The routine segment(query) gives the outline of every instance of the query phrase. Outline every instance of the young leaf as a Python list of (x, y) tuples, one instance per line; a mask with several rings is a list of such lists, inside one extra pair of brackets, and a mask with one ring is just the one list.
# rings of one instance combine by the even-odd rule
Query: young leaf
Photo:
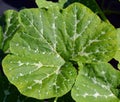
[(107, 63), (96, 63), (98, 64), (94, 63), (96, 64), (85, 64), (83, 68), (81, 68), (80, 72), (79, 70), (79, 74), (76, 80), (76, 82), (72, 90), (72, 95), (73, 99), (77, 102), (98, 102), (99, 99), (99, 102), (119, 102), (120, 94), (120, 89), (119, 91), (120, 85), (120, 72), (116, 70), (113, 68), (112, 67), (112, 66)]
[(54, 7), (58, 7), (62, 9), (62, 8), (66, 8), (67, 7), (71, 4), (77, 2), (81, 3), (88, 7), (94, 12), (100, 16), (104, 21), (108, 21), (104, 14), (98, 5), (96, 1), (97, 0), (89, 0), (91, 1), (87, 0), (89, 1), (83, 0), (58, 0), (58, 2), (54, 2), (45, 0), (36, 0), (36, 2), (39, 8), (45, 8)]
[(65, 9), (61, 10), (57, 7), (49, 7), (49, 9), (42, 8), (36, 9), (27, 9), (20, 11), (18, 15), (19, 17), (19, 21), (21, 28), (15, 35), (11, 41), (10, 45), (10, 49), (11, 53), (3, 61), (4, 71), (10, 82), (14, 84), (19, 90), (23, 94), (27, 96), (42, 99), (54, 97), (59, 97), (65, 94), (70, 91), (75, 81), (77, 73), (76, 68), (72, 62), (79, 62), (79, 66), (81, 63), (92, 62), (105, 62), (111, 59), (115, 53), (116, 49), (115, 43), (117, 42), (116, 37), (116, 33), (114, 27), (111, 25), (101, 21), (98, 16), (94, 14), (91, 10), (79, 3), (75, 3)]
[(12, 10), (9, 10), (5, 12), (4, 15), (3, 14), (0, 18), (0, 26), (1, 24), (0, 31), (0, 49), (4, 50), (2, 51), (7, 51), (9, 47), (9, 43), (15, 33), (19, 28), (20, 24), (19, 26), (18, 19), (18, 13), (17, 12)]
[(52, 1), (40, 0), (36, 0), (36, 2), (39, 8), (48, 8), (55, 7), (59, 7), (58, 3), (53, 3)]
[(81, 3), (85, 5), (95, 12), (96, 13), (102, 12), (101, 11), (95, 0), (88, 1), (78, 0), (58, 0), (58, 2), (54, 2), (45, 0), (36, 0), (36, 2), (39, 8), (49, 8), (50, 7), (57, 6), (61, 8), (65, 8), (71, 4), (77, 2)]

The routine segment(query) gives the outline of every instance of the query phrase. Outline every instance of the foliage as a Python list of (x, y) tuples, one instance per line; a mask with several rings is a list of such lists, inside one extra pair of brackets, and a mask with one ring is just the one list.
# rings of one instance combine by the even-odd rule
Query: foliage
[[(4, 93), (4, 98), (0, 100), (4, 102), (11, 99), (14, 94), (15, 98), (13, 102), (18, 100), (22, 102), (39, 102), (37, 101), (43, 102), (44, 99), (49, 99), (46, 101), (55, 101), (66, 102), (70, 100), (78, 102), (89, 102), (90, 100), (94, 102), (98, 102), (98, 100), (101, 102), (111, 102), (109, 101), (119, 102), (120, 98), (120, 72), (112, 67), (108, 62), (113, 58), (116, 58), (119, 62), (119, 51), (120, 45), (118, 41), (120, 37), (119, 35), (120, 31), (119, 29), (115, 29), (106, 19), (104, 15), (94, 0), (90, 3), (90, 2), (84, 2), (81, 0), (72, 1), (61, 0), (57, 3), (50, 2), (43, 0), (36, 0), (39, 8), (23, 9), (18, 12), (11, 10), (8, 11), (1, 17), (0, 22), (1, 25), (0, 30), (0, 44), (2, 65), (5, 76), (0, 73), (0, 79), (2, 91)], [(98, 15), (95, 14), (99, 14), (103, 19), (102, 21)], [(96, 5), (94, 7), (90, 5), (92, 3)], [(8, 54), (3, 60), (3, 58), (8, 52)], [(84, 5), (82, 5), (86, 3), (87, 7)], [(0, 95), (3, 95), (1, 92)], [(18, 93), (17, 88), (19, 91)]]
[(9, 101), (14, 102), (44, 102), (42, 101), (31, 98), (26, 97), (20, 94), (16, 88), (15, 86), (14, 86), (10, 83), (9, 82), (5, 76), (3, 76), (3, 75), (0, 71), (0, 88), (1, 92), (0, 90), (0, 95), (1, 99), (0, 97), (0, 102), (11, 102)]

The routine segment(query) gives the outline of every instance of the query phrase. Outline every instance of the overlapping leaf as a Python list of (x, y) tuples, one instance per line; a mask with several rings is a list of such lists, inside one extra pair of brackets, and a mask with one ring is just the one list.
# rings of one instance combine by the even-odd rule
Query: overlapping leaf
[(120, 69), (120, 28), (117, 29), (117, 33), (118, 45), (118, 49), (114, 57), (119, 63), (118, 64), (118, 69)]
[(116, 39), (115, 30), (113, 26), (101, 21), (98, 16), (94, 14), (91, 10), (81, 4), (76, 3), (61, 11), (57, 6), (51, 7), (48, 9), (40, 8), (42, 9), (26, 9), (19, 12), (19, 22), (21, 26), (21, 30), (16, 33), (12, 40), (10, 44), (10, 48), (11, 54), (6, 57), (3, 62), (4, 71), (10, 82), (14, 84), (19, 90), (23, 94), (35, 98), (42, 99), (54, 97), (58, 97), (63, 95), (70, 91), (72, 87), (75, 82), (77, 71), (75, 67), (72, 62), (73, 61), (82, 63), (95, 62), (106, 62), (111, 59), (114, 55), (117, 47), (114, 45), (117, 43)]
[(9, 47), (9, 43), (11, 39), (15, 33), (19, 28), (20, 26), (18, 22), (18, 15), (17, 17), (18, 13), (17, 12), (12, 10), (9, 10), (5, 12), (4, 15), (1, 16), (0, 21), (0, 26), (1, 24), (0, 31), (0, 49), (4, 50), (2, 51), (7, 51)]
[(118, 45), (118, 49), (116, 54), (115, 57), (119, 62), (120, 60), (120, 55), (119, 57), (120, 53), (120, 28), (117, 29), (117, 33)]
[(81, 3), (92, 9), (93, 11), (97, 13), (100, 12), (100, 9), (97, 5), (95, 0), (88, 1), (78, 0), (58, 0), (58, 2), (54, 2), (45, 0), (36, 0), (36, 2), (39, 8), (47, 8), (55, 6), (56, 7), (57, 6), (61, 8), (65, 8), (71, 4), (77, 2)]
[(98, 63), (96, 64), (85, 64), (81, 70), (80, 69), (79, 74), (76, 80), (76, 82), (72, 90), (72, 95), (76, 102), (88, 102), (92, 101), (93, 102), (104, 102), (102, 101), (107, 102), (119, 102), (120, 94), (120, 72), (114, 69), (107, 63)]
[[(98, 16), (93, 13), (88, 9), (82, 5), (72, 5), (66, 9), (64, 14), (63, 14), (65, 18), (65, 23), (62, 24), (65, 29), (63, 28), (63, 34), (65, 37), (66, 38), (64, 42), (66, 46), (66, 50), (67, 48), (70, 53), (71, 51), (71, 58), (74, 60), (81, 60), (79, 61), (86, 63), (84, 62), (99, 61), (107, 61), (111, 59), (111, 58), (114, 54), (116, 50), (116, 46), (114, 45), (117, 45), (116, 38), (116, 32), (114, 28), (109, 24), (102, 22), (98, 17)], [(69, 45), (68, 43), (66, 44), (67, 40), (69, 42)], [(68, 39), (67, 38), (67, 36), (69, 36)], [(65, 34), (64, 31), (65, 31), (66, 31)], [(111, 50), (112, 49), (114, 50)]]
[(46, 8), (57, 7), (55, 6), (60, 7), (58, 3), (53, 3), (52, 1), (40, 0), (36, 0), (36, 2), (39, 8)]
[(73, 3), (78, 2), (83, 4), (89, 8), (95, 13), (99, 15), (103, 20), (107, 21), (107, 20), (104, 14), (98, 5), (96, 1), (97, 0), (89, 0), (91, 1), (87, 0), (88, 1), (84, 0), (58, 0), (58, 2), (54, 2), (45, 0), (36, 0), (36, 2), (39, 8), (43, 8), (56, 7), (57, 6), (59, 8), (65, 8), (69, 6), (69, 5)]

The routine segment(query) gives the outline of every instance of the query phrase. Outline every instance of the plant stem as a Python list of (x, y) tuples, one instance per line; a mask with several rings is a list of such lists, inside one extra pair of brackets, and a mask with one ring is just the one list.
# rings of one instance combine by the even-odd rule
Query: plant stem
[(57, 102), (58, 97), (57, 96), (54, 100), (54, 102)]
[(98, 8), (99, 12), (100, 15), (103, 20), (109, 23), (111, 23), (109, 21), (99, 6), (96, 0), (93, 0), (93, 1)]

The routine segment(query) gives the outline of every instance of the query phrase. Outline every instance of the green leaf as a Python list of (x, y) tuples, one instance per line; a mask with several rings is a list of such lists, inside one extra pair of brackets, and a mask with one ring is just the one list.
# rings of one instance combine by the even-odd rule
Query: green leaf
[(59, 7), (58, 4), (59, 3), (55, 3), (51, 1), (41, 0), (36, 0), (36, 2), (39, 8), (46, 8), (57, 7), (55, 6)]
[[(33, 97), (40, 99), (46, 98), (55, 97), (61, 96), (70, 90), (72, 86), (75, 79), (76, 74), (74, 69), (71, 64), (67, 64), (61, 68), (61, 64), (60, 66), (59, 63), (60, 59), (56, 57), (52, 54), (47, 56), (47, 54), (46, 53), (46, 57), (40, 54), (38, 55), (32, 56), (25, 58), (13, 56), (8, 56), (7, 61), (9, 61), (11, 58), (10, 64), (11, 62), (11, 66), (6, 65), (6, 66), (3, 67), (9, 67), (9, 69), (7, 69), (6, 68), (5, 73), (8, 73), (9, 80), (13, 82), (12, 83), (16, 85), (21, 93), (28, 96)], [(56, 65), (54, 64), (56, 61)], [(8, 63), (10, 62), (6, 62)], [(48, 58), (50, 59), (47, 59)]]
[[(60, 3), (64, 6), (62, 7), (66, 7), (73, 3), (78, 2), (83, 4), (90, 8), (90, 9), (96, 13), (100, 12), (100, 9), (98, 5), (97, 5), (95, 0), (88, 1), (82, 0), (61, 0), (57, 3)], [(39, 0), (39, 2), (40, 2), (40, 1)], [(46, 2), (47, 2), (47, 1), (46, 0)]]
[(76, 82), (72, 90), (72, 96), (76, 102), (91, 102), (89, 101), (94, 102), (98, 102), (99, 99), (99, 102), (119, 102), (120, 94), (120, 72), (116, 70), (113, 68), (112, 67), (112, 66), (107, 63), (98, 63), (96, 64), (85, 64), (83, 68), (79, 71), (79, 74), (76, 80)]
[(114, 55), (117, 48), (118, 47), (114, 45), (117, 43), (116, 36), (116, 32), (113, 26), (100, 20), (100, 18), (89, 9), (83, 5), (78, 3), (76, 3), (71, 5), (65, 9), (61, 10), (55, 6), (48, 9), (44, 8), (34, 9), (25, 9), (20, 11), (18, 15), (21, 28), (19, 31), (17, 31), (10, 43), (10, 50), (11, 54), (7, 55), (3, 61), (2, 65), (3, 65), (4, 72), (10, 82), (14, 84), (22, 94), (39, 99), (45, 99), (55, 97), (60, 97), (70, 91), (75, 81), (77, 73), (77, 69), (72, 62), (75, 62), (82, 66), (81, 63), (92, 62), (106, 62), (110, 60)]
[[(70, 6), (65, 10), (64, 15), (65, 23), (62, 24), (64, 28), (62, 28), (65, 33), (63, 33), (66, 38), (64, 42), (65, 42), (67, 48), (71, 54), (71, 59), (77, 61), (85, 62), (100, 61), (109, 61), (114, 54), (115, 54), (116, 48), (115, 43), (117, 46), (116, 36), (116, 32), (114, 28), (110, 24), (103, 22), (99, 19), (97, 15), (96, 15), (87, 8), (85, 6), (77, 4), (74, 4)], [(67, 41), (71, 42), (68, 45), (68, 43), (66, 44)], [(68, 34), (69, 36), (67, 40), (67, 38)], [(112, 51), (110, 50), (113, 49)], [(67, 35), (66, 33), (67, 31)]]
[[(66, 0), (58, 0), (58, 2), (54, 2), (45, 0), (36, 0), (36, 3), (39, 8), (47, 8), (56, 7), (61, 8), (61, 9), (66, 7), (67, 6), (68, 6), (69, 2), (68, 4), (69, 0), (68, 1)], [(67, 2), (67, 5), (66, 4)]]
[(78, 2), (83, 4), (89, 8), (95, 13), (99, 15), (102, 19), (106, 21), (107, 19), (99, 6), (96, 1), (97, 0), (63, 0), (61, 1), (66, 1), (64, 5), (64, 7), (66, 7), (71, 4), (75, 2)]
[(57, 6), (61, 8), (65, 8), (71, 4), (77, 2), (81, 3), (85, 5), (95, 12), (96, 13), (97, 13), (101, 12), (99, 6), (97, 5), (95, 0), (88, 1), (78, 0), (59, 0), (58, 2), (54, 2), (45, 0), (36, 0), (36, 2), (39, 8), (47, 8), (55, 6)]
[(45, 0), (36, 0), (36, 2), (39, 8), (45, 8), (54, 7), (58, 7), (62, 9), (62, 8), (66, 8), (67, 7), (71, 4), (77, 2), (81, 3), (88, 7), (89, 8), (94, 12), (100, 16), (104, 21), (108, 21), (104, 14), (97, 3), (96, 0), (89, 0), (91, 1), (87, 0), (89, 1), (83, 0), (58, 0), (58, 2), (54, 2)]
[(118, 49), (116, 53), (114, 58), (118, 60), (120, 63), (120, 28), (117, 29), (117, 33), (118, 45)]
[(2, 27), (0, 25), (0, 50), (2, 47)]
[(114, 57), (119, 63), (118, 64), (118, 69), (120, 69), (120, 28), (117, 29), (117, 33), (118, 45), (118, 49)]
[(8, 51), (9, 49), (9, 43), (16, 31), (19, 29), (20, 25), (18, 23), (18, 13), (17, 12), (12, 10), (9, 10), (3, 13), (5, 14), (1, 16), (0, 19), (0, 26), (1, 24), (0, 31), (0, 49), (2, 49), (4, 51)]

